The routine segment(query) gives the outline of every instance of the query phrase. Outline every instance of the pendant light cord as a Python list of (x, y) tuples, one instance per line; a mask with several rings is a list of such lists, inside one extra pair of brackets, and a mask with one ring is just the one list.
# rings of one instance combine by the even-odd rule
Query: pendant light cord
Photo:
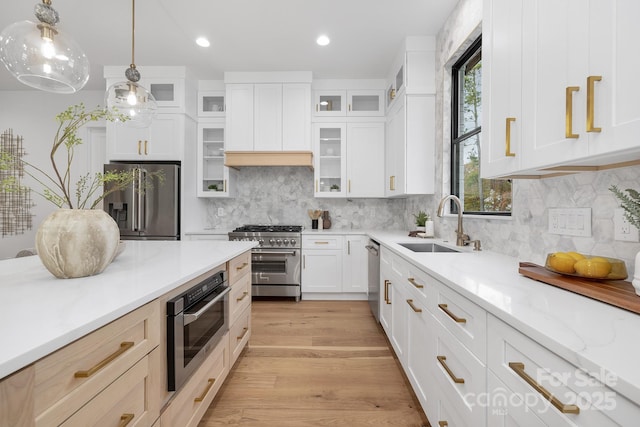
[(132, 0), (132, 54), (131, 67), (135, 69), (135, 16), (135, 0)]

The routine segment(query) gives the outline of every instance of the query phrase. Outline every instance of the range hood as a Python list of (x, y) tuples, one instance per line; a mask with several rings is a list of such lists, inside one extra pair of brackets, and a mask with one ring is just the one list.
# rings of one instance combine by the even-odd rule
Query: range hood
[(310, 151), (225, 151), (225, 166), (237, 169), (243, 167), (270, 166), (300, 166), (307, 167), (313, 170), (313, 153)]

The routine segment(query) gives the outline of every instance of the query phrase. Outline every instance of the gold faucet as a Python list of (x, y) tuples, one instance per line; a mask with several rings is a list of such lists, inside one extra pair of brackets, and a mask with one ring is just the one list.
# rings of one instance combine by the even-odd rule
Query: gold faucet
[[(456, 203), (457, 209), (458, 221), (456, 233), (457, 236), (456, 243), (457, 246), (464, 246), (468, 244), (470, 240), (470, 237), (464, 233), (463, 229), (462, 208), (460, 199), (454, 195), (446, 195), (440, 202), (437, 213), (438, 218), (444, 216), (444, 208), (447, 201), (451, 199)], [(477, 246), (479, 251), (480, 244), (478, 240)]]

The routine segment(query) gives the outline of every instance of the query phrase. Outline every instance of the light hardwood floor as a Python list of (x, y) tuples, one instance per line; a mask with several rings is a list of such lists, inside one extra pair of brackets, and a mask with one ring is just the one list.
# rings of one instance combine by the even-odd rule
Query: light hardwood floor
[(249, 345), (232, 370), (198, 427), (230, 425), (253, 427), (357, 426), (396, 426), (417, 427), (429, 425), (398, 364), (379, 325), (375, 322), (366, 301), (253, 301), (252, 334)]

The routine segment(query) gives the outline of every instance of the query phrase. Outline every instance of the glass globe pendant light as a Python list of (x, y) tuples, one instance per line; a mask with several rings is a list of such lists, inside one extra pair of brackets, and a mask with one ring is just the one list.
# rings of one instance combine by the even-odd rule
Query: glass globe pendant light
[(59, 21), (59, 14), (51, 5), (51, 0), (42, 0), (42, 4), (36, 4), (34, 11), (39, 23), (28, 21), (21, 21), (8, 26), (0, 34), (0, 59), (6, 67), (18, 80), (24, 84), (37, 89), (57, 93), (74, 93), (81, 89), (87, 82), (89, 78), (89, 62), (85, 54), (76, 42), (55, 26)]
[(148, 127), (156, 115), (157, 108), (157, 104), (154, 97), (151, 92), (138, 83), (140, 79), (140, 72), (137, 70), (134, 57), (135, 53), (135, 0), (132, 0), (132, 58), (130, 66), (125, 72), (126, 81), (117, 82), (109, 87), (105, 95), (105, 103), (108, 109), (115, 109), (128, 119), (123, 122), (119, 122), (129, 127)]

